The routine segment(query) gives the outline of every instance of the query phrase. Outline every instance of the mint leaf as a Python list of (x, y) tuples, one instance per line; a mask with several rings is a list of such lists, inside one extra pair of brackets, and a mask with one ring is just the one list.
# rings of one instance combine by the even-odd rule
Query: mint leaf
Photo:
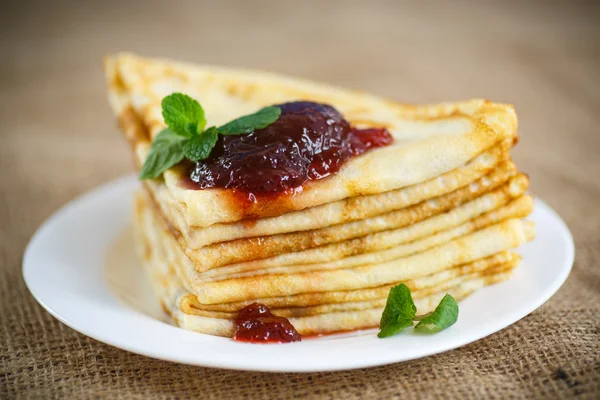
[(157, 135), (153, 142), (149, 153), (140, 172), (139, 177), (140, 180), (155, 178), (161, 175), (165, 170), (178, 163), (184, 158), (184, 146), (189, 139), (178, 135), (169, 129), (165, 129)]
[(442, 299), (440, 303), (432, 313), (426, 316), (416, 325), (415, 330), (428, 333), (435, 333), (447, 328), (454, 324), (457, 320), (458, 316), (458, 305), (454, 298), (450, 294), (446, 294)]
[(377, 337), (382, 338), (388, 337), (394, 335), (404, 329), (413, 325), (413, 322), (409, 319), (402, 319), (402, 318), (396, 321), (389, 321), (379, 332)]
[(217, 129), (219, 134), (226, 135), (234, 135), (247, 134), (259, 129), (265, 128), (277, 120), (281, 113), (281, 108), (274, 106), (270, 106), (262, 109), (253, 114), (247, 115), (236, 119), (218, 128)]
[(380, 322), (380, 331), (378, 335), (381, 338), (390, 336), (409, 326), (412, 326), (412, 321), (416, 314), (416, 307), (413, 301), (410, 290), (404, 283), (391, 288), (387, 300)]
[(204, 160), (209, 157), (218, 139), (218, 134), (229, 135), (246, 134), (266, 127), (278, 119), (281, 112), (280, 108), (275, 106), (266, 107), (252, 114), (238, 118), (218, 128), (212, 127), (204, 131), (206, 121), (203, 108), (196, 100), (182, 93), (174, 93), (162, 99), (162, 115), (168, 128), (159, 133), (153, 142), (149, 153), (139, 174), (140, 179), (158, 178), (165, 170), (178, 163), (185, 157), (194, 162)]
[(190, 138), (185, 144), (184, 149), (185, 157), (192, 161), (197, 162), (208, 158), (217, 141), (218, 137), (217, 131), (215, 127), (211, 127), (200, 135), (196, 135)]
[(192, 136), (201, 133), (204, 129), (206, 122), (203, 109), (199, 103), (194, 99), (182, 93), (174, 93), (162, 99), (162, 115), (167, 126), (175, 133), (182, 136)]

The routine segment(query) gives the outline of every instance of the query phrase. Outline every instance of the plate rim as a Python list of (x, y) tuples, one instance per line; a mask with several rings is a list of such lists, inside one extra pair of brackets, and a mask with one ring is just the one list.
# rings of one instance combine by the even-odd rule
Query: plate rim
[[(95, 198), (102, 194), (109, 196), (111, 192), (127, 187), (131, 190), (138, 185), (137, 178), (133, 175), (127, 175), (102, 184), (76, 197), (51, 214), (38, 228), (31, 238), (24, 253), (22, 265), (22, 276), (30, 293), (39, 304), (55, 318), (72, 329), (95, 340), (123, 350), (160, 360), (197, 366), (235, 370), (286, 373), (297, 372), (301, 373), (335, 371), (374, 367), (402, 362), (443, 353), (482, 339), (512, 325), (533, 312), (550, 299), (562, 286), (572, 270), (575, 256), (575, 246), (573, 237), (567, 225), (557, 212), (535, 195), (535, 208), (547, 214), (558, 227), (565, 246), (565, 265), (536, 299), (522, 308), (514, 309), (509, 312), (483, 335), (467, 335), (440, 350), (434, 346), (428, 351), (423, 351), (416, 355), (404, 357), (393, 356), (381, 357), (377, 360), (359, 360), (353, 364), (341, 366), (334, 363), (323, 365), (317, 364), (303, 365), (280, 364), (276, 366), (263, 363), (241, 362), (237, 365), (220, 360), (202, 359), (169, 355), (155, 349), (142, 348), (122, 343), (122, 341), (114, 340), (87, 328), (76, 321), (66, 318), (36, 293), (35, 286), (28, 276), (31, 263), (32, 253), (47, 230), (50, 230), (56, 221), (60, 221), (65, 215), (88, 201), (100, 201)], [(182, 331), (186, 334), (210, 336), (194, 332), (186, 331), (178, 327), (165, 324), (171, 328)], [(269, 348), (274, 345), (251, 345), (255, 347)], [(143, 315), (144, 318), (160, 323), (149, 316)], [(308, 343), (313, 340), (307, 340), (299, 343)], [(130, 311), (141, 315), (137, 310)], [(248, 346), (249, 345), (236, 343), (236, 345)], [(119, 301), (123, 308), (127, 306)], [(102, 285), (108, 286), (105, 280)]]

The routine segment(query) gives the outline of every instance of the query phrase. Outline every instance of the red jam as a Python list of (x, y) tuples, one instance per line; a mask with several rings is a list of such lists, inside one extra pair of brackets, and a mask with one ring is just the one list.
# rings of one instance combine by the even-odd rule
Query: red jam
[(385, 146), (393, 142), (393, 138), (385, 128), (377, 128), (360, 130), (352, 127), (335, 108), (329, 105), (310, 102), (292, 102), (278, 105), (281, 109), (280, 118), (269, 126), (246, 135), (220, 136), (209, 158), (194, 165), (190, 172), (190, 178), (196, 185), (198, 189), (216, 188), (231, 188), (254, 194), (273, 194), (287, 192), (299, 187), (309, 180), (317, 180), (335, 173), (350, 158), (361, 154), (372, 148)]
[(273, 315), (265, 305), (257, 303), (253, 303), (239, 311), (238, 316), (235, 321), (237, 328), (233, 338), (234, 340), (239, 341), (257, 343), (285, 343), (297, 341), (301, 341), (301, 336), (286, 318)]

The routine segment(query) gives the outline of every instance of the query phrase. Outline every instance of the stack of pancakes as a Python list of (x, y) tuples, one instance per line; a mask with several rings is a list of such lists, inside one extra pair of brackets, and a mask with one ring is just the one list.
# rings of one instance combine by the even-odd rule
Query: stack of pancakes
[(270, 74), (146, 59), (121, 53), (105, 60), (110, 100), (134, 152), (138, 167), (143, 164), (153, 138), (165, 127), (161, 114), (161, 99), (175, 91), (185, 93), (201, 102), (210, 126), (219, 125), (268, 105), (297, 100), (327, 103), (337, 108), (354, 127), (386, 127), (394, 138), (394, 143), (351, 159), (334, 176), (308, 182), (292, 194), (253, 199), (228, 188), (199, 190), (190, 185), (185, 164), (167, 170), (160, 179), (143, 181), (135, 202), (135, 229), (137, 252), (163, 306), (182, 328), (215, 335), (232, 336), (235, 328), (233, 320), (240, 309), (255, 302), (267, 305), (274, 314), (288, 318), (302, 335), (377, 327), (390, 287), (404, 282), (412, 291), (419, 314), (430, 312), (447, 292), (459, 300), (485, 286), (508, 279), (521, 258), (510, 250), (535, 237), (533, 223), (521, 220), (533, 210), (533, 199), (526, 193), (528, 178), (517, 170), (508, 153), (516, 140), (516, 116), (511, 106), (481, 100), (420, 106), (398, 104), (369, 95)]

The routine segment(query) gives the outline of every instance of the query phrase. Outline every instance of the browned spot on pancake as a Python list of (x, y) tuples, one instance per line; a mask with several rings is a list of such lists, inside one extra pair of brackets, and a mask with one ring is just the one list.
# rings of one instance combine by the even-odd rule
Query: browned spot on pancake
[(244, 90), (241, 95), (241, 98), (246, 101), (249, 101), (256, 96), (256, 94), (259, 90), (258, 86), (254, 84), (249, 84), (244, 87)]
[(381, 98), (382, 103), (387, 106), (390, 107), (395, 108), (399, 108), (412, 111), (416, 109), (418, 106), (414, 104), (410, 103), (405, 103), (394, 100), (387, 98)]
[(226, 91), (229, 96), (236, 97), (239, 95), (240, 91), (240, 87), (237, 85), (233, 83), (226, 85)]
[(170, 67), (165, 67), (163, 70), (164, 76), (177, 79), (184, 83), (186, 83), (190, 80), (187, 74), (174, 68)]
[(172, 318), (173, 318), (173, 314), (172, 316), (171, 312), (168, 307), (167, 307), (162, 299), (159, 299), (160, 305), (163, 311)]
[(481, 278), (488, 278), (493, 277), (498, 274), (500, 273), (509, 271), (516, 267), (517, 262), (509, 262), (502, 264), (486, 269), (485, 270), (478, 273), (477, 276)]
[(150, 261), (152, 258), (152, 249), (147, 242), (145, 242), (143, 243), (144, 251), (143, 257), (145, 261)]
[(112, 77), (110, 84), (111, 87), (117, 92), (127, 92), (129, 91), (129, 87), (125, 81), (124, 81), (119, 73), (115, 73)]
[(236, 97), (241, 99), (245, 101), (249, 101), (255, 96), (258, 91), (257, 85), (249, 83), (242, 84), (238, 82), (226, 82), (225, 85), (225, 90), (228, 95), (232, 97)]
[(223, 196), (228, 196), (232, 203), (236, 205), (242, 220), (254, 220), (262, 218), (281, 215), (294, 209), (292, 200), (296, 195), (304, 190), (303, 186), (279, 193), (257, 194), (253, 194), (237, 189), (227, 189), (223, 191)]
[(352, 203), (354, 203), (351, 199), (355, 196), (348, 198), (343, 200), (341, 215), (342, 213), (342, 220), (345, 221), (352, 221), (353, 219), (353, 215), (356, 209), (355, 205)]
[(134, 198), (134, 210), (136, 218), (137, 221), (141, 221), (143, 215), (144, 205), (143, 196), (141, 193), (137, 192)]
[(252, 218), (254, 219), (249, 219), (243, 220), (241, 221), (244, 228), (247, 229), (251, 229), (255, 227), (257, 223), (258, 219), (256, 218)]
[[(348, 196), (345, 200), (352, 202), (352, 198), (363, 195), (364, 194), (357, 183), (355, 182), (350, 181), (346, 181), (345, 184), (346, 191)], [(343, 210), (346, 214), (349, 210)], [(348, 206), (351, 207), (353, 206)]]
[(125, 135), (131, 147), (135, 150), (136, 146), (139, 142), (149, 142), (149, 136), (146, 128), (139, 118), (134, 109), (130, 106), (127, 106), (120, 114), (118, 118), (121, 128), (125, 133)]
[(352, 126), (369, 126), (367, 127), (372, 128), (376, 129), (381, 128), (391, 129), (393, 126), (390, 124), (384, 123), (380, 121), (371, 120), (367, 119), (350, 118), (348, 119)]

